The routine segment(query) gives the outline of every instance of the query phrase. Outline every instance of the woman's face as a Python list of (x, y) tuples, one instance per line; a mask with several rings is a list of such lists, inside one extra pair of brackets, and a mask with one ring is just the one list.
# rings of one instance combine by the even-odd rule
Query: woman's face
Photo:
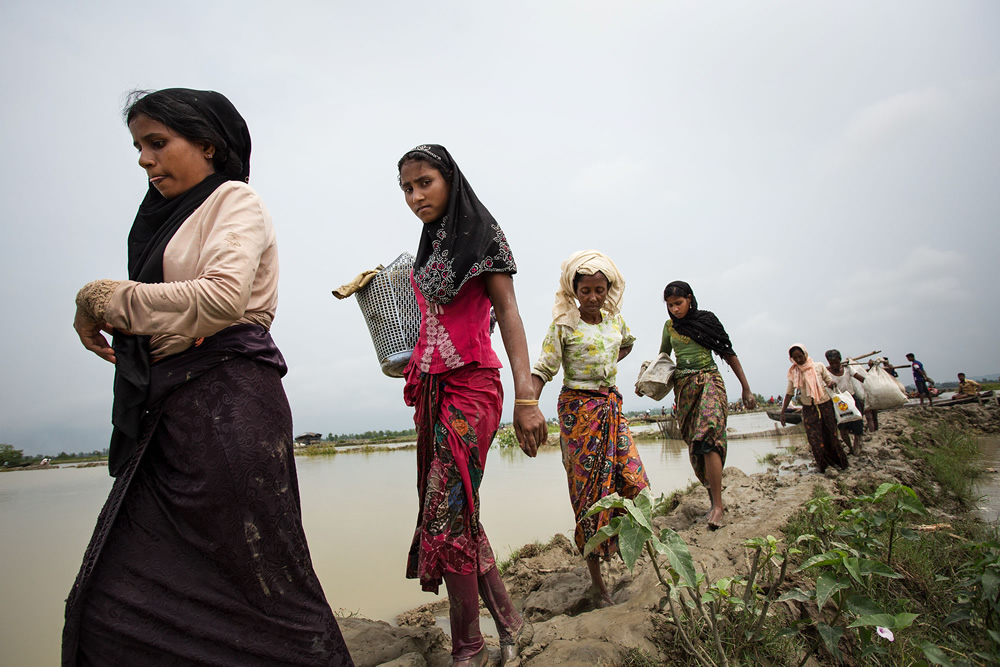
[(149, 181), (164, 198), (170, 199), (178, 196), (194, 187), (215, 171), (211, 157), (214, 153), (214, 147), (209, 144), (196, 143), (177, 133), (162, 123), (140, 113), (129, 123), (134, 145), (139, 152), (139, 165), (146, 171)]
[(668, 311), (675, 319), (683, 319), (689, 312), (691, 305), (691, 297), (669, 296), (666, 301)]
[(793, 361), (798, 365), (804, 364), (806, 360), (806, 356), (804, 352), (801, 348), (795, 347), (790, 352), (790, 356)]
[(400, 185), (408, 205), (418, 218), (425, 224), (439, 220), (446, 214), (450, 190), (450, 186), (439, 170), (424, 161), (416, 160), (409, 160), (403, 164), (400, 170)]
[(591, 275), (580, 275), (575, 290), (575, 295), (579, 303), (579, 310), (582, 316), (600, 319), (600, 314), (607, 297), (608, 291), (610, 285), (608, 280), (603, 273), (598, 271)]

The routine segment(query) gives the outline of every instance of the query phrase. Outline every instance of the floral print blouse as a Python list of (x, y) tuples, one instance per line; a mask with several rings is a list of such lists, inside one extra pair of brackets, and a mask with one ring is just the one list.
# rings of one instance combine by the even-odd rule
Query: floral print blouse
[(636, 339), (630, 332), (621, 314), (611, 315), (602, 312), (602, 321), (598, 324), (588, 324), (582, 320), (574, 327), (552, 323), (543, 341), (541, 355), (531, 371), (546, 382), (551, 381), (562, 366), (564, 370), (564, 386), (574, 389), (596, 390), (615, 386), (619, 350), (632, 346)]

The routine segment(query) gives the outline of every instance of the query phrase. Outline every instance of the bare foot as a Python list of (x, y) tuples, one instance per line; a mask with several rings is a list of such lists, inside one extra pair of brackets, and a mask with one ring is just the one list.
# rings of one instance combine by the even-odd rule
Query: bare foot
[(723, 526), (723, 520), (724, 508), (720, 507), (718, 508), (713, 508), (708, 517), (708, 526), (710, 530), (717, 530)]

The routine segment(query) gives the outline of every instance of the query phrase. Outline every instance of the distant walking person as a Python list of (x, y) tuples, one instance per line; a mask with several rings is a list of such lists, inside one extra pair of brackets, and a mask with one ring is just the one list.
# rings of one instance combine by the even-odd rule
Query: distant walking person
[[(551, 381), (562, 367), (564, 376), (558, 402), (562, 456), (568, 480), (570, 498), (576, 518), (575, 541), (581, 555), (588, 540), (610, 523), (615, 514), (610, 509), (590, 517), (584, 517), (592, 505), (604, 497), (614, 493), (632, 499), (649, 484), (626, 418), (622, 413), (622, 396), (616, 385), (618, 362), (630, 353), (635, 340), (619, 312), (624, 291), (624, 281), (612, 259), (595, 250), (578, 251), (564, 261), (551, 324), (542, 345), (542, 352), (532, 371), (536, 399), (540, 395), (545, 383)], [(587, 557), (596, 607), (607, 607), (613, 603), (600, 571), (600, 557), (609, 558), (618, 551), (617, 538), (605, 542)]]
[[(826, 351), (825, 356), (829, 364), (827, 369), (833, 378), (838, 392), (846, 392), (851, 395), (859, 412), (864, 416), (865, 410), (864, 397), (861, 391), (856, 390), (855, 380), (863, 383), (866, 379), (863, 375), (843, 365), (841, 353), (835, 349)], [(853, 454), (857, 455), (861, 453), (864, 424), (863, 418), (837, 426), (845, 444)], [(849, 437), (853, 435), (853, 445)]]
[(916, 360), (914, 353), (907, 353), (906, 358), (911, 364), (914, 382), (917, 394), (920, 400), (922, 406), (926, 396), (929, 406), (933, 406), (933, 400), (928, 386), (933, 386), (933, 382), (925, 371), (924, 366), (920, 361)]
[(713, 353), (725, 360), (741, 383), (743, 404), (750, 409), (756, 408), (756, 401), (726, 330), (713, 312), (699, 309), (697, 300), (690, 285), (682, 280), (667, 284), (663, 294), (669, 317), (663, 328), (660, 353), (675, 354), (674, 392), (676, 401), (674, 414), (683, 438), (688, 446), (690, 460), (697, 478), (708, 489), (711, 505), (707, 520), (710, 530), (722, 527), (724, 508), (722, 497), (722, 476), (727, 450), (726, 434), (729, 404), (724, 380), (713, 357)]
[(848, 465), (848, 459), (841, 445), (832, 401), (824, 387), (836, 388), (834, 379), (822, 364), (814, 362), (803, 345), (795, 344), (789, 348), (789, 356), (792, 363), (787, 375), (788, 380), (781, 412), (781, 426), (786, 425), (785, 415), (787, 407), (793, 397), (795, 390), (799, 390), (799, 400), (802, 405), (803, 422), (809, 444), (819, 470), (822, 474), (831, 463), (846, 471)]
[[(181, 89), (132, 94), (125, 117), (149, 184), (128, 236), (128, 280), (97, 280), (80, 289), (74, 325), (85, 348), (116, 365), (109, 470), (116, 478), (67, 601), (62, 665), (353, 665), (352, 660), (312, 565), (303, 529), (293, 450), (291, 414), (281, 381), (287, 367), (269, 332), (277, 304), (278, 269), (275, 230), (260, 198), (249, 185), (251, 143), (247, 124), (229, 100), (217, 92)], [(113, 346), (101, 334), (114, 330)]]

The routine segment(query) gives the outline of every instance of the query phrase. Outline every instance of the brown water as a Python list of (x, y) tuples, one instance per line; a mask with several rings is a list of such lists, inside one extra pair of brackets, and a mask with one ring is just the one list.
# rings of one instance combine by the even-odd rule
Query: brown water
[[(996, 522), (1000, 517), (1000, 472), (991, 472), (982, 477), (977, 485), (977, 489), (981, 496), (978, 503), (978, 514), (985, 522)], [(995, 471), (1000, 471), (1000, 437), (979, 437), (978, 442), (982, 458), (981, 463), (983, 469), (991, 469)]]
[[(304, 523), (315, 567), (333, 608), (391, 621), (398, 612), (438, 598), (421, 591), (418, 583), (404, 578), (405, 557), (413, 531), (417, 506), (413, 450), (297, 458)], [(99, 511), (112, 485), (106, 467), (0, 473), (0, 558), (4, 575), (0, 580), (0, 662), (5, 666), (58, 664), (64, 600), (75, 577)], [(530, 460), (518, 450), (491, 451), (482, 490), (482, 519), (498, 559), (507, 558), (512, 550), (535, 540), (547, 541), (556, 532), (571, 534), (574, 525), (559, 448), (549, 448)], [(656, 495), (686, 487), (694, 478), (683, 442), (663, 441), (638, 446)], [(731, 441), (727, 463), (750, 474), (764, 469), (757, 459), (794, 441), (789, 437), (768, 437)], [(740, 416), (734, 416), (730, 423), (740, 431)]]

